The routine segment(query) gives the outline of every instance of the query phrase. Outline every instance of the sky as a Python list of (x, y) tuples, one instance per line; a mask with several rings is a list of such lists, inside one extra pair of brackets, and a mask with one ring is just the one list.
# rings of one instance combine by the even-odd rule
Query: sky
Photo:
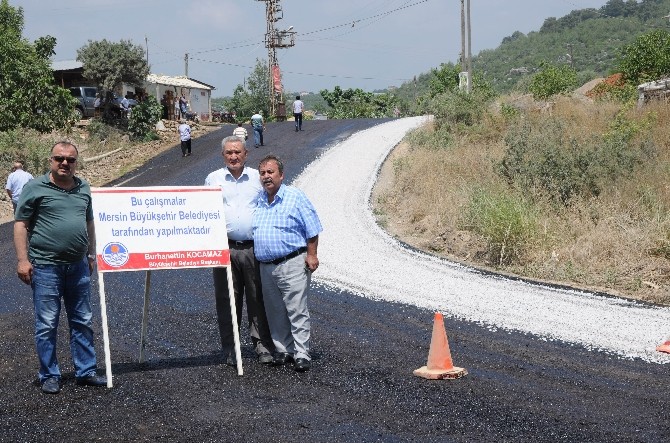
[[(55, 61), (75, 60), (79, 49), (91, 41), (106, 39), (110, 41), (130, 40), (147, 52), (152, 74), (185, 75), (187, 64), (189, 77), (214, 86), (213, 97), (230, 96), (237, 85), (244, 83), (258, 61), (268, 62), (268, 52), (264, 43), (266, 28), (266, 0), (60, 0), (48, 3), (43, 0), (8, 0), (11, 6), (24, 8), (24, 37), (31, 41), (49, 34), (57, 39)], [(282, 10), (274, 27), (279, 30), (291, 29), (296, 32), (294, 47), (276, 50), (284, 87), (289, 92), (318, 92), (323, 89), (358, 88), (368, 91), (396, 86), (443, 63), (457, 62), (461, 48), (461, 2), (457, 0), (277, 0)], [(563, 17), (572, 10), (603, 7), (607, 0), (471, 0), (471, 48), (473, 56), (483, 49), (495, 49), (505, 37), (517, 31), (525, 33), (539, 30), (547, 17)]]

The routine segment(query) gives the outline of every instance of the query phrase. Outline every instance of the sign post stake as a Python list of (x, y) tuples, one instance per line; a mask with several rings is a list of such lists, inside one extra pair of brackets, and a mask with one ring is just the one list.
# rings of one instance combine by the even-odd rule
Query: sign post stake
[(105, 364), (107, 383), (107, 388), (112, 388), (112, 379), (111, 358), (110, 351), (108, 327), (106, 307), (106, 299), (104, 285), (104, 273), (98, 272), (99, 291), (100, 297), (101, 313), (101, 317), (103, 337), (103, 343), (105, 358)]
[(151, 271), (147, 269), (145, 277), (144, 305), (143, 312), (140, 345), (140, 350), (139, 363), (144, 363), (145, 359), (145, 347), (147, 339), (148, 319), (150, 298), (149, 294), (151, 283)]
[(237, 371), (239, 376), (243, 376), (243, 372), (241, 360), (241, 355), (239, 333), (236, 310), (236, 305), (232, 277), (232, 270), (230, 266), (226, 266), (226, 270), (228, 285), (233, 332), (236, 360)]

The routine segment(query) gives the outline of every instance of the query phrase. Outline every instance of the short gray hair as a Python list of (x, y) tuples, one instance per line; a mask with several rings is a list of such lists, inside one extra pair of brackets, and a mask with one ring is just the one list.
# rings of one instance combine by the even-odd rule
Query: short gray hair
[(222, 139), (221, 145), (222, 151), (225, 150), (225, 145), (228, 143), (237, 143), (237, 142), (241, 143), (245, 151), (247, 150), (245, 140), (237, 136), (232, 135), (226, 137)]

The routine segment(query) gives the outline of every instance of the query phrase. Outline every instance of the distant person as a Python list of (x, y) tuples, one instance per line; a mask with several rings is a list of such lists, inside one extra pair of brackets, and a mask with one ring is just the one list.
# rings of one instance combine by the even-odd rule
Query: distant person
[(121, 101), (120, 105), (121, 115), (124, 118), (128, 118), (129, 113), (130, 109), (129, 99), (125, 96), (124, 96)]
[(181, 117), (182, 119), (186, 119), (187, 118), (188, 106), (188, 102), (183, 94), (179, 97), (179, 105)]
[(23, 169), (23, 161), (18, 160), (13, 163), (12, 171), (7, 178), (6, 189), (7, 194), (12, 203), (14, 213), (16, 210), (20, 195), (25, 184), (29, 181), (33, 179), (32, 175)]
[(400, 111), (398, 107), (396, 107), (398, 106), (394, 107), (393, 113), (395, 118), (399, 118), (400, 114)]
[(35, 343), (40, 366), (38, 374), (42, 392), (56, 395), (61, 389), (61, 373), (56, 352), (61, 302), (64, 306), (69, 328), (69, 340), (77, 385), (96, 386), (107, 386), (107, 378), (96, 375), (97, 365), (92, 325), (91, 294), (91, 277), (95, 262), (95, 234), (91, 196), (89, 184), (75, 175), (78, 158), (78, 150), (74, 144), (62, 140), (51, 148), (50, 171), (44, 175), (28, 182), (23, 189), (15, 214), (14, 241), (18, 261), (17, 268), (18, 277), (32, 288), (35, 319)]
[(191, 156), (191, 127), (184, 118), (182, 118), (178, 127), (178, 132), (179, 132), (181, 148), (182, 153), (182, 157)]
[[(204, 182), (206, 186), (221, 186), (226, 217), (228, 241), (230, 253), (232, 279), (238, 328), (242, 322), (243, 303), (246, 297), (247, 315), (252, 344), (261, 364), (269, 364), (273, 362), (274, 347), (268, 326), (264, 304), (259, 271), (259, 264), (255, 257), (252, 230), (252, 220), (262, 189), (258, 171), (245, 165), (248, 153), (242, 138), (230, 135), (222, 140), (222, 153), (225, 166), (209, 174)], [(214, 268), (213, 273), (216, 307), (222, 348), (227, 365), (236, 366), (227, 272), (226, 268)]]
[(251, 117), (251, 122), (254, 135), (254, 145), (256, 149), (260, 146), (264, 146), (263, 139), (263, 132), (265, 128), (264, 121), (260, 111)]
[(175, 97), (174, 102), (174, 120), (178, 121), (182, 118), (180, 114), (180, 102), (178, 97)]
[(302, 131), (303, 112), (304, 110), (304, 103), (300, 100), (300, 96), (298, 95), (293, 103), (293, 111), (295, 122), (295, 132)]
[(101, 114), (102, 99), (100, 93), (97, 93), (94, 102), (94, 116), (98, 118)]
[(243, 127), (242, 123), (240, 122), (234, 130), (232, 135), (236, 136), (244, 140), (245, 142), (248, 138), (248, 134), (247, 130)]
[(259, 162), (259, 173), (264, 192), (260, 198), (252, 221), (255, 255), (259, 262), (264, 302), (271, 334), (276, 350), (272, 364), (281, 365), (293, 361), (295, 371), (303, 372), (311, 369), (310, 342), (310, 316), (307, 304), (307, 294), (312, 274), (320, 264), (317, 256), (318, 236), (323, 229), (314, 207), (302, 191), (292, 186), (283, 185), (283, 162), (275, 155), (268, 155)]
[(162, 96), (160, 103), (162, 108), (162, 118), (166, 120), (167, 118), (168, 120), (168, 110), (170, 105), (169, 100), (165, 92)]

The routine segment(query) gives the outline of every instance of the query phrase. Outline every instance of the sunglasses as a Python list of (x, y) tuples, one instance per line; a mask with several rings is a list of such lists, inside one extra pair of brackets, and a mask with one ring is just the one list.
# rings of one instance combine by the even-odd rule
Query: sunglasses
[(77, 158), (73, 157), (56, 156), (52, 156), (51, 159), (58, 163), (61, 163), (66, 160), (69, 164), (73, 164), (77, 162)]

